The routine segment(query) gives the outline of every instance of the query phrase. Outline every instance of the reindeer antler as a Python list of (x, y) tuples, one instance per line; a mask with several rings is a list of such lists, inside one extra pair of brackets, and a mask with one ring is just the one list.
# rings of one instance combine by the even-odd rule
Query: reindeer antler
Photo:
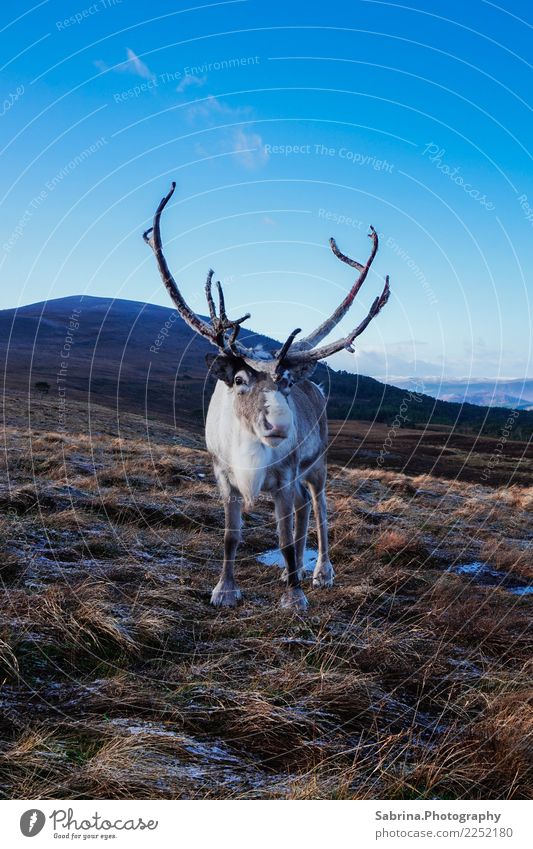
[(242, 323), (251, 316), (247, 313), (239, 319), (232, 320), (227, 317), (222, 285), (217, 281), (219, 306), (217, 314), (212, 294), (213, 269), (208, 272), (205, 289), (211, 324), (207, 323), (192, 310), (185, 301), (169, 268), (163, 253), (160, 229), (160, 220), (162, 212), (175, 191), (176, 183), (172, 182), (170, 190), (160, 202), (154, 215), (153, 226), (143, 233), (144, 240), (153, 250), (163, 282), (180, 315), (189, 326), (224, 353), (243, 358), (248, 364), (259, 370), (273, 371), (275, 379), (279, 379), (284, 369), (296, 364), (316, 362), (344, 349), (353, 351), (352, 344), (388, 301), (390, 293), (389, 277), (385, 277), (385, 285), (381, 294), (374, 301), (365, 319), (347, 336), (321, 347), (316, 347), (342, 319), (348, 311), (366, 278), (379, 247), (378, 235), (371, 225), (369, 235), (372, 241), (371, 254), (364, 265), (340, 252), (334, 238), (330, 238), (330, 247), (335, 256), (344, 263), (357, 270), (359, 274), (348, 294), (334, 312), (312, 332), (295, 344), (294, 340), (301, 328), (295, 329), (278, 351), (268, 352), (249, 349), (237, 341)]
[[(223, 292), (221, 284), (217, 282), (219, 298), (219, 314), (217, 315), (211, 291), (214, 272), (210, 270), (208, 274), (205, 289), (211, 322), (211, 326), (193, 312), (184, 299), (166, 261), (163, 251), (160, 230), (160, 219), (163, 211), (175, 191), (176, 183), (172, 182), (170, 190), (160, 202), (154, 215), (153, 226), (143, 233), (144, 240), (153, 250), (163, 282), (180, 315), (193, 330), (209, 340), (214, 345), (224, 352), (229, 349), (232, 353), (244, 356), (253, 356), (253, 352), (241, 346), (236, 347), (236, 339), (242, 323), (251, 316), (249, 312), (237, 320), (231, 320), (227, 317)], [(228, 344), (226, 338), (226, 333), (231, 330), (232, 334)]]
[(326, 337), (341, 320), (348, 311), (365, 280), (378, 250), (379, 244), (378, 236), (374, 228), (370, 226), (369, 236), (372, 240), (372, 249), (369, 257), (365, 265), (344, 255), (338, 248), (335, 239), (331, 236), (329, 243), (332, 251), (337, 258), (360, 272), (359, 276), (354, 283), (348, 294), (330, 317), (323, 322), (311, 333), (296, 344), (294, 350), (309, 350), (313, 348)]
[(365, 319), (350, 333), (345, 337), (321, 347), (305, 351), (298, 351), (294, 350), (289, 356), (289, 365), (306, 362), (311, 362), (326, 358), (342, 350), (347, 350), (353, 353), (354, 351), (352, 345), (354, 341), (366, 328), (370, 322), (380, 311), (389, 299), (390, 293), (389, 276), (387, 275), (385, 279), (385, 285), (380, 296), (376, 297)]

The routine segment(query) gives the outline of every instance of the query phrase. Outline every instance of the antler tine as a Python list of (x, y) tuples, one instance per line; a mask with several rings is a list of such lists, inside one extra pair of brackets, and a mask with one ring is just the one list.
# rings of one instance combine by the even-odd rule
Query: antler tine
[(304, 351), (294, 351), (288, 358), (288, 363), (293, 364), (305, 362), (312, 362), (327, 358), (333, 354), (345, 349), (353, 352), (352, 345), (354, 341), (366, 328), (370, 322), (380, 311), (388, 301), (390, 294), (389, 276), (387, 275), (385, 279), (385, 284), (381, 295), (374, 300), (370, 309), (364, 320), (347, 336), (329, 344), (312, 350)]
[(280, 350), (275, 355), (280, 367), (285, 358), (297, 334), (301, 332), (301, 328), (295, 328), (289, 336), (285, 342)]
[(212, 286), (212, 280), (214, 273), (213, 269), (210, 269), (208, 272), (207, 278), (205, 286), (205, 293), (210, 315), (211, 323), (215, 324), (217, 317), (214, 303), (211, 290)]
[(228, 342), (228, 346), (232, 353), (237, 354), (238, 350), (236, 347), (236, 342), (238, 335), (240, 331), (240, 324), (236, 322), (233, 328), (232, 334)]
[(240, 326), (243, 322), (251, 317), (251, 313), (247, 313), (238, 319), (232, 320), (228, 319), (225, 306), (225, 302), (223, 290), (221, 283), (218, 280), (217, 285), (219, 300), (219, 316), (217, 316), (211, 292), (211, 285), (213, 273), (214, 272), (210, 271), (206, 285), (206, 293), (208, 301), (212, 323), (220, 337), (224, 345), (225, 343), (225, 332), (232, 329), (232, 334), (228, 344), (232, 353), (238, 354), (238, 350), (235, 345), (237, 337), (240, 331)]
[(362, 264), (357, 261), (350, 258), (343, 254), (339, 249), (334, 238), (335, 237), (330, 237), (329, 242), (332, 251), (337, 258), (343, 262), (354, 268), (360, 272), (362, 272), (364, 268)]
[(346, 264), (360, 272), (358, 277), (347, 295), (331, 316), (320, 325), (311, 333), (296, 344), (295, 349), (299, 351), (312, 349), (328, 335), (347, 313), (366, 278), (379, 247), (379, 239), (374, 227), (370, 225), (369, 237), (372, 241), (372, 247), (370, 255), (365, 265), (348, 257), (340, 251), (333, 236), (329, 241), (331, 249), (336, 257)]
[(228, 320), (225, 308), (225, 301), (222, 286), (219, 280), (216, 284), (217, 287), (219, 300), (219, 315), (220, 319), (223, 324), (227, 324)]
[(247, 313), (240, 318), (230, 322), (228, 326), (233, 328), (231, 336), (229, 342), (229, 347), (232, 352), (237, 355), (239, 351), (235, 346), (235, 344), (243, 322), (251, 317), (251, 313)]
[(379, 313), (383, 306), (388, 302), (390, 294), (389, 275), (387, 275), (385, 279), (385, 286), (380, 296), (376, 297), (366, 317), (350, 335), (351, 340), (346, 347), (353, 352), (352, 343), (366, 328), (372, 319)]

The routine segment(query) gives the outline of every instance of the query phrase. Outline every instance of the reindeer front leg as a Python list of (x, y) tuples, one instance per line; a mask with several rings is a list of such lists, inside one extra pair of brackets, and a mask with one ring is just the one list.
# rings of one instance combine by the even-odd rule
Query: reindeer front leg
[(225, 518), (224, 551), (224, 560), (220, 578), (211, 595), (211, 604), (217, 607), (234, 607), (241, 598), (241, 593), (235, 583), (234, 576), (234, 566), (236, 553), (241, 537), (242, 507), (242, 495), (217, 473), (220, 489), (224, 498)]
[[(306, 486), (298, 482), (295, 489), (295, 520), (294, 525), (296, 562), (299, 576), (301, 581), (305, 578), (304, 562), (309, 520), (311, 505), (311, 496)], [(286, 567), (281, 574), (281, 579), (286, 584), (288, 575)]]
[(274, 495), (275, 510), (277, 522), (280, 548), (286, 564), (287, 580), (287, 588), (281, 599), (281, 607), (304, 611), (309, 604), (300, 584), (300, 579), (294, 540), (293, 521), (295, 494), (294, 483), (290, 482), (281, 486)]

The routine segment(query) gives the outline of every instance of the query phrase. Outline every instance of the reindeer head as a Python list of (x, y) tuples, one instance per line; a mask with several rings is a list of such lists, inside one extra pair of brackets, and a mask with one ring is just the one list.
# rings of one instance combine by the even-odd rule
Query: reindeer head
[(330, 238), (330, 245), (335, 257), (360, 272), (348, 294), (330, 317), (304, 338), (295, 343), (295, 337), (302, 331), (298, 328), (292, 332), (281, 348), (269, 352), (245, 347), (237, 339), (242, 322), (251, 317), (249, 313), (236, 320), (231, 320), (227, 317), (222, 287), (218, 281), (218, 315), (212, 295), (212, 269), (208, 273), (205, 290), (210, 317), (210, 324), (195, 314), (185, 302), (169, 269), (163, 253), (160, 231), (160, 215), (175, 191), (174, 181), (169, 192), (161, 201), (154, 216), (153, 226), (142, 235), (154, 252), (163, 282), (180, 315), (189, 326), (218, 349), (218, 355), (208, 355), (208, 364), (213, 375), (225, 384), (232, 396), (236, 412), (254, 434), (265, 444), (280, 445), (294, 430), (290, 396), (292, 385), (311, 376), (318, 362), (343, 349), (353, 351), (352, 344), (387, 302), (390, 293), (388, 275), (381, 294), (374, 301), (365, 319), (347, 336), (325, 345), (316, 347), (344, 317), (365, 280), (378, 249), (378, 237), (374, 228), (370, 226), (371, 252), (365, 266), (340, 252), (334, 239)]
[(225, 353), (220, 354), (207, 354), (206, 359), (211, 375), (225, 384), (228, 392), (231, 396), (234, 410), (239, 419), (251, 433), (265, 445), (276, 447), (296, 433), (293, 410), (290, 400), (291, 389), (296, 382), (310, 376), (316, 367), (315, 363), (308, 364), (304, 363), (287, 368), (283, 363), (283, 359), (269, 364), (270, 368), (257, 369), (243, 358)]

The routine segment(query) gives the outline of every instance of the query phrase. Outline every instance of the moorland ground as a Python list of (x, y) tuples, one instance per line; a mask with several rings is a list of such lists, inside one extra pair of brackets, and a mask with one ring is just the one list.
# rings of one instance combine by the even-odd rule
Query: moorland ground
[[(5, 798), (530, 798), (533, 766), (532, 596), (510, 592), (510, 581), (522, 586), (533, 579), (531, 449), (522, 443), (507, 443), (487, 480), (482, 479), (497, 441), (467, 442), (444, 433), (399, 432), (385, 467), (376, 465), (376, 453), (386, 434), (362, 423), (334, 424), (328, 488), (332, 558), (337, 574), (336, 587), (325, 592), (306, 587), (311, 608), (304, 616), (281, 611), (279, 571), (256, 560), (259, 554), (277, 545), (271, 505), (265, 496), (246, 519), (237, 572), (245, 601), (235, 610), (214, 610), (208, 601), (219, 574), (224, 516), (200, 431), (131, 415), (70, 400), (65, 431), (59, 431), (56, 400), (12, 392), (5, 394), (0, 523), (0, 660), (1, 664), (0, 793)], [(480, 560), (508, 577), (502, 586), (485, 585), (450, 568)]]

